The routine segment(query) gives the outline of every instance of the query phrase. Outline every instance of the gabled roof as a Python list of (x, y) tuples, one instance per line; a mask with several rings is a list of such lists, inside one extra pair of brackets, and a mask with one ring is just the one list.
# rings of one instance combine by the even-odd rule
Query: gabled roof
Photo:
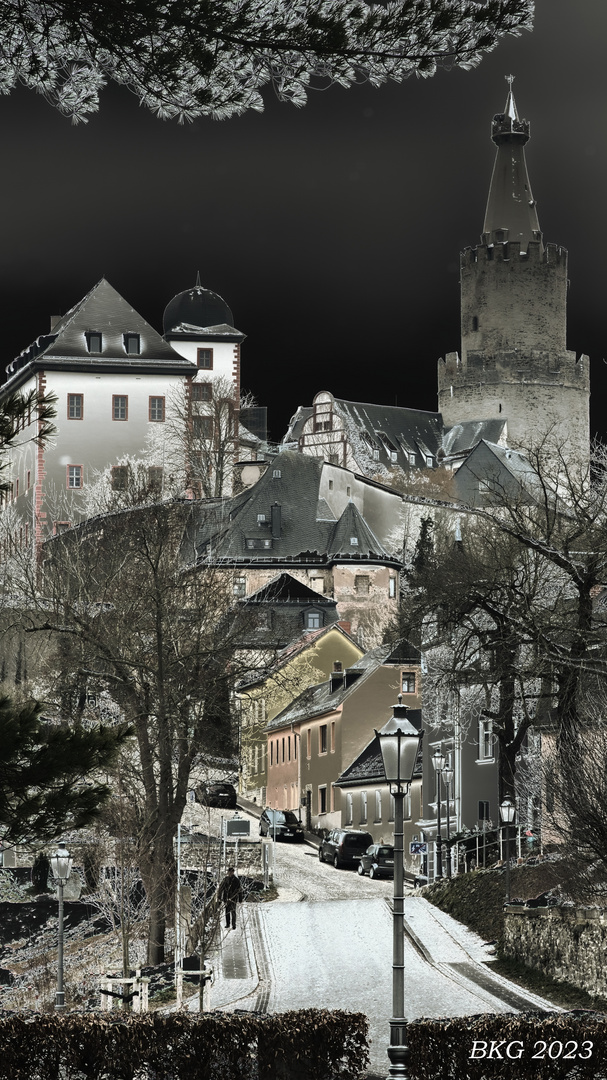
[(392, 646), (383, 645), (369, 651), (358, 661), (344, 672), (344, 677), (334, 689), (332, 679), (310, 687), (305, 690), (286, 708), (267, 724), (266, 728), (268, 732), (333, 711), (341, 706), (373, 672), (383, 665), (391, 663)]
[(466, 421), (454, 425), (443, 433), (442, 448), (447, 457), (467, 454), (482, 440), (496, 444), (502, 444), (507, 430), (507, 418), (497, 419)]
[[(337, 523), (324, 498), (319, 498), (324, 464), (321, 459), (294, 451), (284, 451), (274, 458), (256, 484), (231, 499), (195, 503), (182, 550), (185, 562), (194, 548), (198, 562), (209, 561), (235, 565), (315, 564), (325, 566), (343, 560), (362, 560), (399, 565), (397, 559), (386, 552), (354, 504), (348, 504)], [(358, 546), (350, 544), (352, 536), (359, 540)]]
[[(358, 756), (341, 774), (336, 782), (336, 786), (363, 785), (369, 782), (386, 782), (382, 758), (378, 739), (376, 735)], [(407, 718), (411, 724), (419, 730), (422, 725), (422, 711), (418, 709), (410, 709), (407, 713)], [(422, 751), (420, 747), (413, 776), (417, 778), (422, 776)]]
[[(347, 429), (356, 431), (367, 444), (369, 451), (378, 450), (378, 463), (392, 467), (396, 464), (408, 470), (411, 466), (408, 455), (414, 454), (416, 467), (426, 467), (425, 456), (429, 452), (435, 460), (440, 444), (443, 427), (441, 414), (393, 406), (349, 401), (345, 399), (334, 398), (334, 408), (341, 417)], [(299, 440), (305, 423), (313, 413), (313, 407), (300, 407), (292, 420), (284, 442)], [(396, 454), (397, 461), (391, 461), (391, 452)]]
[(349, 502), (338, 522), (334, 526), (329, 542), (329, 554), (333, 556), (340, 555), (350, 555), (354, 560), (358, 557), (365, 556), (373, 558), (388, 559), (388, 554), (376, 538), (353, 502)]
[[(90, 291), (54, 325), (51, 333), (41, 336), (18, 356), (6, 369), (10, 379), (28, 365), (35, 363), (37, 367), (82, 370), (101, 367), (106, 370), (150, 369), (172, 373), (189, 373), (195, 370), (195, 365), (176, 354), (161, 336), (103, 277)], [(124, 338), (126, 332), (139, 335), (140, 351), (137, 355), (126, 355)], [(102, 352), (90, 353), (87, 339), (88, 332), (102, 333)]]
[(315, 646), (325, 636), (332, 633), (338, 633), (347, 639), (352, 645), (357, 646), (357, 642), (343, 628), (337, 621), (319, 629), (307, 631), (301, 636), (279, 651), (273, 664), (261, 673), (257, 670), (244, 677), (237, 686), (238, 692), (245, 692), (255, 685), (259, 685), (264, 682), (310, 646)]
[(539, 481), (537, 473), (523, 453), (508, 447), (494, 444), (481, 440), (457, 471), (454, 480), (458, 493), (463, 500), (473, 504), (495, 495), (519, 492), (532, 500), (537, 493)]
[[(333, 408), (344, 423), (358, 466), (371, 476), (374, 470), (391, 470), (398, 466), (408, 472), (412, 468), (426, 468), (430, 457), (434, 468), (444, 457), (464, 456), (483, 439), (496, 443), (503, 443), (507, 426), (507, 418), (461, 422), (445, 430), (441, 414), (400, 407), (350, 401), (333, 397)], [(305, 423), (313, 416), (314, 408), (300, 406), (291, 421), (289, 429), (283, 441), (286, 445), (300, 440)]]
[(247, 604), (251, 603), (290, 604), (297, 603), (322, 605), (336, 607), (337, 603), (333, 598), (317, 592), (287, 573), (281, 573), (248, 596), (243, 602)]

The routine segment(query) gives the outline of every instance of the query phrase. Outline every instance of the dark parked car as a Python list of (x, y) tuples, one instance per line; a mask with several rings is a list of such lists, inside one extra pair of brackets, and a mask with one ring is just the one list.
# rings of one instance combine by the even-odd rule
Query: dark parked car
[(335, 829), (321, 842), (318, 853), (320, 861), (332, 862), (335, 867), (346, 866), (354, 867), (358, 865), (361, 856), (373, 842), (373, 837), (367, 831)]
[(261, 836), (276, 837), (277, 840), (292, 840), (296, 842), (304, 842), (304, 829), (293, 811), (287, 810), (282, 811), (266, 808), (261, 814), (259, 826), (259, 832)]
[(225, 782), (209, 782), (199, 785), (195, 792), (198, 802), (204, 805), (222, 808), (235, 809), (237, 802), (237, 795), (236, 790), (233, 785)]
[(360, 858), (358, 869), (359, 875), (363, 875), (368, 872), (370, 878), (389, 877), (393, 877), (394, 873), (394, 849), (392, 845), (372, 844)]

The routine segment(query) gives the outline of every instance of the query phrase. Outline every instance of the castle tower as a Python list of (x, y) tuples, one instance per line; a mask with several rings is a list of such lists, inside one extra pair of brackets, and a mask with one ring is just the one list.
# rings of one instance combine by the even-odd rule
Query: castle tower
[(512, 90), (512, 77), (507, 77), (510, 85), (504, 112), (493, 117), (492, 137), (497, 149), (480, 246), (466, 249), (461, 256), (461, 356), (450, 352), (438, 365), (439, 409), (448, 428), (462, 421), (498, 418), (506, 420), (508, 444), (525, 447), (549, 431), (571, 452), (589, 453), (589, 361), (566, 350), (567, 251), (559, 245), (544, 244), (527, 171), (524, 148), (530, 136), (529, 122), (519, 118)]

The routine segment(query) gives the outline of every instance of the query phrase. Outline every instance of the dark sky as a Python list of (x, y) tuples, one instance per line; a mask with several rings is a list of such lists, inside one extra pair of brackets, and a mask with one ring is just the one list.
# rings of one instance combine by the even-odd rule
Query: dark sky
[(102, 93), (100, 114), (74, 128), (39, 96), (23, 89), (0, 100), (3, 210), (0, 256), (3, 314), (3, 366), (49, 326), (49, 315), (66, 311), (103, 275), (159, 330), (164, 307), (175, 293), (194, 284), (196, 272), (231, 305), (237, 327), (248, 335), (243, 347), (243, 384), (268, 406), (272, 436), (280, 438), (292, 413), (322, 388), (346, 398), (436, 409), (436, 358), (459, 347), (458, 252), (479, 240), (494, 154), (489, 132), (492, 115), (503, 109), (508, 89), (503, 76), (512, 72), (519, 113), (532, 122), (527, 161), (544, 237), (570, 249), (569, 347), (592, 356), (593, 429), (607, 431), (602, 404), (607, 385), (605, 312), (607, 277), (607, 66), (604, 61), (607, 21), (606, 0), (538, 0), (535, 32), (503, 41), (472, 73), (456, 70), (375, 90), (367, 86), (313, 92), (305, 110), (277, 104), (268, 91), (265, 112), (223, 122), (200, 120), (187, 127), (155, 119), (126, 91), (111, 86)]

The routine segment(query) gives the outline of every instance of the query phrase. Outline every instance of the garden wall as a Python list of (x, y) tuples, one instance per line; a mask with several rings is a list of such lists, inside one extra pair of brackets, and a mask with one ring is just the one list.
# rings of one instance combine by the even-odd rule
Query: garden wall
[(507, 907), (504, 914), (503, 952), (505, 956), (545, 972), (558, 980), (566, 981), (593, 995), (607, 996), (607, 912), (597, 907), (564, 908), (558, 907), (535, 908)]

